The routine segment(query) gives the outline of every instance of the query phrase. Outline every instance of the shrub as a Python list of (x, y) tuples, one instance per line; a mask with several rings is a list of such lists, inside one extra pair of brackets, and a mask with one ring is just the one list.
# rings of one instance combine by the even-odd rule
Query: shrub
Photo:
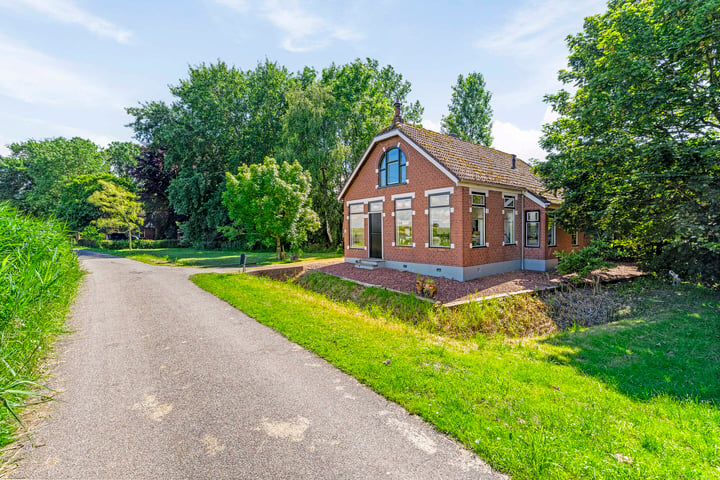
[(556, 252), (559, 260), (557, 269), (559, 273), (564, 274), (574, 273), (582, 277), (586, 277), (594, 270), (602, 268), (609, 268), (615, 265), (607, 260), (614, 257), (615, 253), (612, 248), (608, 243), (599, 240), (595, 240), (586, 247), (580, 250), (568, 252)]

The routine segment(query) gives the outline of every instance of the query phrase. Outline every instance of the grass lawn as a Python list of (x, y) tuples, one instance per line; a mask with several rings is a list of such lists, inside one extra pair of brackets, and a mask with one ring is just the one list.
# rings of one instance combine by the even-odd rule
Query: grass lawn
[[(157, 265), (201, 267), (208, 267), (228, 265), (239, 266), (241, 251), (237, 250), (204, 250), (192, 248), (174, 248), (109, 250), (92, 248), (92, 250), (129, 258), (145, 263)], [(254, 251), (246, 253), (246, 263), (256, 263), (248, 266), (258, 266), (282, 263), (291, 263), (290, 260), (277, 261), (275, 251)], [(307, 252), (299, 259), (304, 261), (309, 260), (315, 260), (339, 257), (343, 255), (332, 252)]]
[(675, 290), (646, 286), (626, 287), (625, 296), (636, 298), (635, 307), (622, 314), (618, 323), (550, 335), (519, 339), (483, 335), (462, 339), (436, 335), (396, 319), (376, 309), (371, 313), (354, 305), (338, 303), (296, 285), (243, 275), (201, 274), (193, 277), (194, 282), (320, 356), (465, 444), (494, 467), (518, 479), (679, 479), (720, 478), (720, 297), (706, 290), (684, 287)]

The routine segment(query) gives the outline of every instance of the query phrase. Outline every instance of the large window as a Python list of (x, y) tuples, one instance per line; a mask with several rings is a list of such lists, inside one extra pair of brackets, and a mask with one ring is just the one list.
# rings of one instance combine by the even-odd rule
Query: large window
[(436, 194), (429, 196), (429, 210), (430, 232), (430, 247), (450, 247), (450, 194)]
[(378, 185), (381, 187), (398, 184), (406, 183), (406, 160), (405, 155), (400, 148), (394, 147), (385, 152), (380, 163)]
[(516, 243), (515, 236), (515, 206), (516, 198), (513, 196), (504, 196), (503, 202), (504, 208), (504, 238), (503, 243), (506, 245), (512, 245)]
[(553, 247), (557, 245), (557, 229), (555, 219), (549, 216), (547, 218), (548, 225), (547, 240), (548, 245)]
[(478, 247), (485, 246), (485, 209), (486, 201), (485, 194), (477, 193), (471, 193), (472, 211), (472, 230), (471, 247)]
[(540, 247), (540, 211), (528, 211), (524, 214), (526, 215), (525, 232), (525, 247)]
[(412, 246), (412, 198), (395, 199), (395, 214), (396, 236), (396, 246)]
[(577, 246), (579, 245), (578, 236), (578, 231), (576, 230), (572, 232), (571, 233), (571, 242), (572, 246)]
[(354, 204), (349, 206), (350, 245), (351, 248), (364, 248), (365, 244), (364, 223), (364, 204)]

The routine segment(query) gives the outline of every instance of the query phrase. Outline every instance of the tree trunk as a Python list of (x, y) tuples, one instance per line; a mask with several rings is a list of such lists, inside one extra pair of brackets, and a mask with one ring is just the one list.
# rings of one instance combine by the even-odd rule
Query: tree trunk
[(129, 246), (129, 250), (132, 250), (132, 230), (128, 230), (127, 234), (128, 236)]
[(282, 260), (281, 253), (281, 249), (282, 247), (280, 237), (275, 237), (276, 239), (276, 250), (277, 258), (278, 260)]
[(334, 246), (332, 232), (330, 224), (328, 219), (326, 217), (326, 231), (329, 243), (329, 246)]

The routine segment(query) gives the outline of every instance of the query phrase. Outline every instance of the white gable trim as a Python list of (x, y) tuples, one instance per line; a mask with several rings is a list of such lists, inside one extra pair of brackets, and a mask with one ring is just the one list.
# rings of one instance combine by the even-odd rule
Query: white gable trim
[(527, 190), (524, 193), (527, 198), (528, 198), (535, 203), (542, 206), (546, 208), (550, 205), (550, 203), (542, 200), (536, 196), (531, 192)]
[(357, 174), (364, 164), (367, 159), (370, 152), (378, 142), (395, 136), (399, 137), (411, 146), (457, 185), (459, 183), (459, 179), (423, 149), (398, 129), (394, 129), (390, 131), (376, 136), (351, 174), (337, 198), (341, 202), (347, 190)]

